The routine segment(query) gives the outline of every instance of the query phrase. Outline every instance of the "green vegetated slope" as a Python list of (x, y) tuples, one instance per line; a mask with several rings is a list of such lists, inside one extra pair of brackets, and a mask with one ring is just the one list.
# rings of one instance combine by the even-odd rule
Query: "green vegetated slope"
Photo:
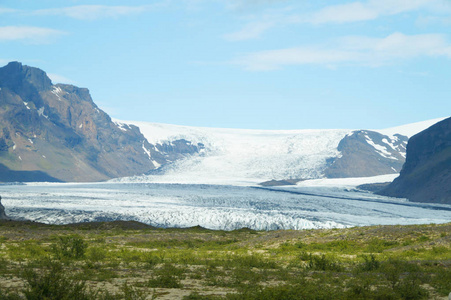
[(245, 229), (228, 232), (207, 230), (202, 228), (180, 229), (157, 229), (135, 222), (94, 223), (61, 226), (4, 221), (0, 223), (0, 299), (445, 299), (451, 289), (451, 224), (435, 225), (358, 227), (347, 229), (261, 232)]

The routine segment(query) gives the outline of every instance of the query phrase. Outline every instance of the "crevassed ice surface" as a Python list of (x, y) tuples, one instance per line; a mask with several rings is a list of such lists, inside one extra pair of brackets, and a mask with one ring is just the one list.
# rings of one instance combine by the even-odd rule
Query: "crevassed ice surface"
[(320, 178), (326, 165), (326, 159), (339, 156), (337, 148), (340, 141), (351, 130), (257, 130), (205, 128), (152, 123), (127, 121), (127, 123), (138, 126), (150, 144), (163, 144), (179, 139), (185, 139), (195, 144), (200, 143), (205, 144), (205, 151), (199, 155), (194, 155), (165, 166), (157, 175), (120, 179), (124, 182), (194, 183), (225, 184), (244, 184), (255, 183), (273, 179), (304, 178)]
[(231, 230), (244, 227), (260, 230), (292, 229), (335, 228), (381, 224), (405, 224), (442, 223), (451, 221), (451, 206), (443, 205), (421, 204), (359, 192), (349, 187), (328, 186), (313, 182), (304, 186), (282, 187), (267, 189), (263, 188), (217, 185), (134, 183), (70, 184), (48, 184), (2, 185), (0, 191), (7, 214), (11, 217), (28, 219), (46, 223), (59, 224), (91, 221), (134, 220), (161, 227), (187, 227), (199, 225), (205, 228)]

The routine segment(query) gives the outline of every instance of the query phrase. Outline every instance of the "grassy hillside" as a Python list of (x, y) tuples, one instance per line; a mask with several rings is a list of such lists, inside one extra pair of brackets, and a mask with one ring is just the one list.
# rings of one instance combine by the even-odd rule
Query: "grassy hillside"
[(91, 223), (65, 226), (55, 226), (26, 222), (2, 221), (0, 227), (0, 299), (364, 299), (446, 299), (451, 289), (451, 225), (382, 226), (329, 230), (278, 231), (260, 232), (244, 229), (230, 232), (206, 230), (202, 228), (180, 229), (157, 229), (135, 222)]

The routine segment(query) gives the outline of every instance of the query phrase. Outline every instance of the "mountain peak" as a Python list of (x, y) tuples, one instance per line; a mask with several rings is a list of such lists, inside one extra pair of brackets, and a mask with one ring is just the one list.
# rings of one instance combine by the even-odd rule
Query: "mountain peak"
[(49, 90), (52, 86), (52, 83), (50, 79), (44, 71), (38, 68), (28, 66), (16, 61), (8, 63), (5, 67), (0, 68), (0, 86), (9, 88), (14, 91), (21, 89), (25, 86), (30, 85), (39, 91)]

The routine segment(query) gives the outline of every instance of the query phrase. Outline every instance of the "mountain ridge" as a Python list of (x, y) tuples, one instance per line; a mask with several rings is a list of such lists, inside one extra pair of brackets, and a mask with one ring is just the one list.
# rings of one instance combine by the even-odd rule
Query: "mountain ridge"
[(163, 154), (147, 141), (134, 125), (120, 126), (112, 121), (110, 117), (95, 104), (91, 97), (88, 89), (65, 84), (53, 84), (44, 71), (14, 61), (0, 69), (0, 162), (4, 167), (6, 173), (11, 175), (9, 179), (3, 176), (2, 180), (7, 181), (101, 181), (117, 177), (137, 175), (145, 173), (176, 158), (179, 154), (176, 148), (171, 154)]

